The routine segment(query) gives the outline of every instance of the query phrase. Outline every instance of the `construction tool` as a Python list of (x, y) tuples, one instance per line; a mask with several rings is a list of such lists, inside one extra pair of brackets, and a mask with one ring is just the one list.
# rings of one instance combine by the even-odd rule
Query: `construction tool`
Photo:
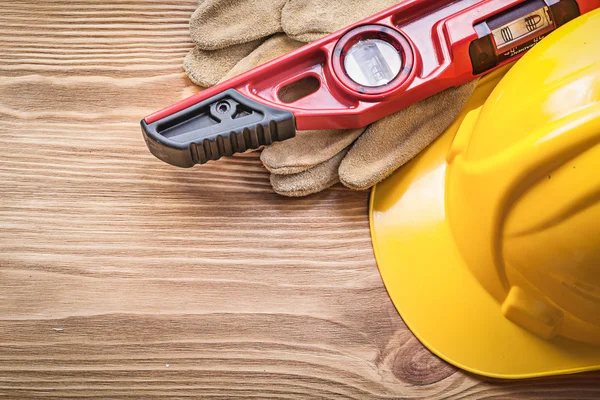
[(140, 122), (149, 149), (159, 159), (178, 167), (189, 167), (294, 137), (297, 130), (341, 129), (362, 127), (448, 88), (463, 84), (519, 58), (549, 33), (571, 20), (600, 6), (600, 0), (406, 0), (391, 8), (261, 66), (146, 117)]

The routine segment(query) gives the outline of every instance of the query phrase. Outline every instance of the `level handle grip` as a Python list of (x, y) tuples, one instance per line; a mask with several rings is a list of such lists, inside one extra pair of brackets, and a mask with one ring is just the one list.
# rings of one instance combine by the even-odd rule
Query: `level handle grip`
[(152, 123), (147, 123), (145, 119), (141, 121), (142, 132), (149, 150), (158, 158), (172, 165), (187, 168), (213, 160), (254, 149), (291, 138), (295, 136), (295, 121), (293, 113), (268, 106), (248, 98), (232, 88), (203, 101)]

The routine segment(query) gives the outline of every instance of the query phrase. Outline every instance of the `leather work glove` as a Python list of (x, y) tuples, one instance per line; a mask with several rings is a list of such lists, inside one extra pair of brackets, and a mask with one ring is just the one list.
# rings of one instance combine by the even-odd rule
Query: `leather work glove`
[[(264, 149), (261, 155), (262, 162), (271, 173), (271, 183), (275, 191), (282, 195), (294, 197), (307, 195), (321, 191), (339, 182), (352, 189), (359, 190), (368, 189), (385, 178), (420, 152), (445, 131), (457, 116), (472, 93), (477, 82), (472, 82), (457, 88), (452, 88), (422, 101), (365, 128), (350, 130), (300, 131), (295, 138), (274, 144)], [(228, 79), (291, 51), (306, 43), (293, 39), (314, 40), (397, 3), (397, 1), (341, 0), (324, 1), (310, 0), (289, 0), (281, 10), (281, 26), (285, 33), (272, 36), (242, 58), (221, 80)], [(196, 69), (200, 63), (191, 65), (186, 60), (186, 69), (190, 75), (204, 73)], [(248, 20), (242, 22), (234, 18), (229, 24), (249, 24)], [(228, 26), (226, 16), (221, 16), (222, 26)], [(244, 7), (255, 1), (241, 1)], [(204, 0), (212, 3), (219, 0)], [(232, 39), (227, 39), (234, 43), (240, 43)]]
[(302, 0), (199, 0), (199, 5), (190, 20), (190, 30), (191, 36), (196, 45), (185, 58), (184, 67), (191, 80), (199, 86), (206, 87), (214, 85), (238, 62), (253, 51), (267, 38), (276, 33), (285, 31), (289, 36), (299, 41), (308, 43), (395, 4), (399, 0), (347, 0), (326, 1)]
[(215, 85), (221, 78), (243, 58), (250, 54), (254, 50), (269, 36), (282, 31), (281, 24), (281, 11), (287, 0), (199, 0), (199, 6), (193, 14), (190, 21), (190, 34), (196, 45), (188, 54), (184, 61), (184, 68), (190, 79), (199, 86), (208, 87)]

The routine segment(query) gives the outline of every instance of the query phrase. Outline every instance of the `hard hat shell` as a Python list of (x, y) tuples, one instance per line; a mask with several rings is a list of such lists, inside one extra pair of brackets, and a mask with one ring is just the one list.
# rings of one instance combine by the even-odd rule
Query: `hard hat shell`
[(474, 94), (457, 120), (432, 146), (373, 190), (371, 201), (371, 230), (375, 253), (383, 280), (395, 305), (410, 329), (434, 353), (456, 366), (483, 375), (506, 378), (523, 378), (600, 369), (600, 11), (591, 12), (565, 25), (540, 42), (513, 67), (501, 69), (481, 79)]

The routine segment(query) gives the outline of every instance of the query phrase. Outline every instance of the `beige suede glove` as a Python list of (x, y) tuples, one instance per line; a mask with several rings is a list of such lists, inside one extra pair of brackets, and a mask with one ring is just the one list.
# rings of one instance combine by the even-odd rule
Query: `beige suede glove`
[(347, 1), (281, 0), (199, 0), (199, 6), (190, 19), (190, 34), (196, 45), (185, 58), (184, 67), (191, 80), (199, 86), (206, 87), (214, 85), (238, 62), (253, 51), (267, 38), (276, 33), (285, 31), (291, 37), (302, 42), (309, 42), (398, 3), (397, 0), (351, 0)]
[[(440, 135), (454, 120), (471, 94), (475, 86), (475, 82), (457, 88), (453, 88), (434, 96), (362, 129), (325, 131), (300, 131), (295, 138), (275, 144), (263, 150), (261, 158), (265, 166), (271, 173), (271, 184), (277, 193), (288, 196), (303, 196), (321, 191), (339, 182), (350, 188), (359, 190), (368, 189), (411, 159)], [(396, 3), (396, 1), (340, 0), (331, 1), (289, 0), (281, 11), (281, 25), (288, 35), (280, 34), (270, 38), (238, 62), (221, 80), (228, 79), (295, 49), (304, 44), (289, 37), (305, 40), (316, 39)], [(230, 24), (242, 24), (241, 20), (230, 20)], [(203, 73), (195, 69), (196, 65), (189, 65), (194, 73)], [(239, 43), (233, 39), (228, 39), (233, 43)]]
[(191, 80), (199, 86), (206, 87), (214, 85), (243, 58), (250, 54), (254, 50), (269, 36), (282, 31), (281, 22), (281, 11), (287, 0), (200, 0), (199, 5), (190, 20), (190, 34), (196, 45), (188, 54), (184, 61), (184, 68)]

